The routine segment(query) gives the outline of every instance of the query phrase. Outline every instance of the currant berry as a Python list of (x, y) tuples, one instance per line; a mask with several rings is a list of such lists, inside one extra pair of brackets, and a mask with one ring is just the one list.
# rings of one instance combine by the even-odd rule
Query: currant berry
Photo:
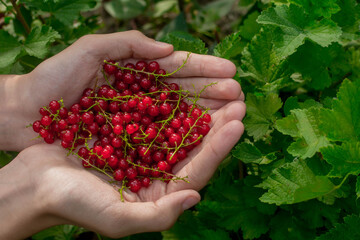
[(123, 126), (121, 125), (115, 125), (113, 129), (113, 131), (116, 135), (120, 135), (121, 134), (123, 130)]
[(136, 193), (140, 190), (142, 185), (140, 181), (141, 180), (135, 179), (133, 179), (129, 181), (128, 186), (130, 190), (131, 191), (135, 193)]
[(127, 178), (131, 180), (131, 179), (135, 179), (137, 177), (138, 173), (136, 169), (137, 168), (131, 167), (130, 167), (126, 169), (125, 174)]
[[(104, 64), (103, 68), (104, 70), (108, 75), (112, 75), (113, 74), (117, 71), (117, 67), (110, 64)], [(116, 62), (112, 61), (108, 61), (108, 62), (113, 64)]]
[(169, 136), (169, 141), (168, 139), (170, 146), (174, 147), (177, 146), (179, 146), (180, 145), (182, 141), (182, 137), (177, 133), (174, 133)]
[(113, 174), (115, 180), (120, 181), (122, 181), (124, 179), (125, 175), (125, 174), (124, 170), (120, 169), (117, 169)]
[(42, 122), (40, 123), (44, 126), (49, 126), (52, 122), (52, 120), (50, 116), (49, 116), (46, 115), (42, 117), (40, 122)]
[(59, 102), (55, 100), (51, 101), (49, 104), (49, 108), (52, 113), (56, 113), (60, 108), (61, 107)]
[(171, 104), (169, 104), (165, 102), (166, 103), (162, 103), (160, 106), (160, 113), (163, 115), (167, 115), (171, 113), (172, 109), (170, 105)]
[(149, 63), (148, 66), (148, 71), (152, 73), (154, 73), (159, 70), (160, 66), (159, 65), (156, 61), (153, 61)]
[(41, 129), (41, 122), (38, 120), (34, 122), (32, 126), (34, 131), (37, 133), (39, 133)]

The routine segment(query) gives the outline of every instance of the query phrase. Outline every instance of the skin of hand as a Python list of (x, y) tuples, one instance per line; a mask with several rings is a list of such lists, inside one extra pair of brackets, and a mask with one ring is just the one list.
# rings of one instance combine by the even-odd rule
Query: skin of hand
[[(189, 153), (188, 157), (176, 165), (173, 170), (174, 174), (181, 177), (188, 176), (189, 183), (181, 181), (166, 183), (156, 181), (147, 189), (142, 189), (136, 194), (129, 191), (124, 192), (125, 202), (121, 202), (117, 186), (112, 186), (96, 174), (83, 168), (80, 160), (73, 156), (66, 157), (66, 152), (56, 141), (53, 145), (39, 144), (27, 148), (20, 153), (18, 157), (0, 171), (0, 222), (1, 226), (0, 235), (6, 239), (16, 239), (23, 238), (50, 226), (61, 224), (76, 224), (110, 237), (119, 237), (140, 232), (165, 230), (172, 226), (180, 214), (197, 203), (201, 199), (197, 191), (204, 187), (220, 163), (240, 138), (244, 129), (241, 121), (245, 114), (244, 97), (239, 84), (232, 79), (236, 71), (235, 66), (227, 60), (210, 56), (191, 54), (187, 64), (178, 72), (172, 76), (169, 82), (176, 82), (185, 89), (200, 91), (207, 83), (218, 82), (203, 92), (198, 103), (211, 109), (212, 120), (210, 133), (204, 138), (202, 144)], [(85, 36), (57, 55), (43, 62), (31, 73), (10, 79), (15, 80), (9, 87), (23, 93), (19, 97), (24, 104), (15, 105), (20, 111), (25, 125), (39, 118), (38, 109), (52, 100), (63, 98), (67, 107), (78, 100), (86, 87), (93, 87), (97, 77), (101, 76), (100, 68), (104, 59), (114, 59), (121, 63), (134, 62), (138, 59), (157, 60), (161, 67), (171, 72), (179, 67), (186, 58), (187, 52), (174, 52), (171, 45), (160, 43), (148, 38), (136, 31), (119, 33)], [(7, 149), (20, 150), (35, 143), (27, 141), (37, 135), (26, 129), (17, 122), (22, 134), (8, 142)]]
[[(64, 99), (65, 106), (69, 107), (80, 99), (83, 90), (88, 87), (93, 88), (97, 80), (99, 85), (105, 83), (102, 76), (101, 69), (104, 60), (116, 60), (123, 64), (130, 62), (134, 62), (138, 59), (157, 60), (162, 68), (170, 72), (176, 70), (186, 58), (187, 52), (173, 51), (172, 45), (159, 42), (148, 38), (138, 31), (130, 31), (117, 33), (100, 35), (88, 35), (81, 38), (65, 50), (43, 62), (28, 74), (17, 76), (0, 76), (0, 84), (3, 92), (0, 96), (0, 103), (3, 107), (0, 111), (0, 134), (7, 137), (0, 139), (1, 149), (20, 151), (25, 148), (40, 142), (32, 139), (37, 136), (30, 128), (25, 127), (41, 117), (37, 111), (52, 100)], [(236, 72), (234, 64), (227, 60), (211, 56), (191, 54), (187, 64), (178, 72), (172, 76), (170, 81), (180, 84), (184, 89), (200, 91), (206, 84), (217, 82), (217, 84), (206, 89), (198, 103), (218, 109), (231, 101), (238, 100), (244, 100), (244, 96), (238, 83), (232, 79)]]

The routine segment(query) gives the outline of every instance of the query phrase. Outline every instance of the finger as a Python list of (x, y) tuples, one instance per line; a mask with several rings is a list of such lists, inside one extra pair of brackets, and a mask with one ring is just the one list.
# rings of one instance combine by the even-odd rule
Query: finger
[(173, 171), (177, 172), (190, 162), (192, 158), (196, 157), (196, 156), (202, 149), (206, 144), (212, 140), (213, 136), (217, 134), (220, 129), (229, 122), (235, 120), (241, 121), (245, 115), (246, 108), (245, 104), (241, 101), (231, 102), (219, 110), (214, 114), (212, 114), (211, 129), (209, 133), (207, 134), (199, 148), (196, 148), (188, 154), (188, 158), (180, 162), (174, 166)]
[(165, 81), (171, 83), (176, 83), (184, 89), (189, 91), (192, 97), (193, 96), (203, 90), (201, 94), (201, 98), (225, 99), (229, 99), (233, 100), (239, 98), (242, 91), (239, 83), (233, 79), (229, 78), (169, 78)]
[(177, 176), (182, 177), (188, 176), (189, 183), (183, 182), (185, 181), (173, 182), (173, 181), (169, 183), (167, 188), (168, 192), (173, 192), (186, 189), (190, 189), (199, 190), (206, 185), (206, 184), (212, 176), (218, 166), (238, 141), (243, 133), (244, 127), (242, 123), (237, 120), (233, 120), (225, 125), (211, 138), (210, 138), (208, 143), (206, 143), (196, 157), (185, 166), (177, 172), (174, 172)]
[(153, 59), (165, 57), (173, 52), (173, 48), (172, 45), (156, 41), (147, 37), (139, 31), (129, 31), (125, 32), (121, 32), (109, 34), (101, 34), (87, 35), (83, 37), (73, 45), (75, 49), (79, 48), (84, 51), (90, 56), (95, 56), (98, 60), (102, 61), (105, 59), (119, 60), (127, 58), (132, 58)]
[[(183, 68), (182, 68), (172, 76), (175, 77), (200, 77), (223, 78), (232, 78), (236, 73), (236, 67), (231, 61), (213, 56), (196, 54), (192, 53)], [(166, 57), (157, 60), (161, 67), (169, 73), (174, 71), (180, 67), (183, 63), (187, 57), (188, 52), (177, 51), (172, 54)]]
[(155, 202), (145, 202), (125, 203), (118, 202), (111, 206), (103, 212), (101, 214), (107, 217), (107, 221), (101, 225), (103, 225), (100, 232), (111, 237), (116, 238), (140, 232), (145, 232), (162, 231), (168, 229), (172, 226), (183, 211), (191, 207), (200, 201), (200, 196), (196, 191), (190, 190), (185, 190), (166, 195)]
[(245, 96), (243, 92), (241, 92), (239, 99), (239, 100), (244, 101), (245, 101)]
[(212, 121), (211, 120), (212, 126), (210, 127), (216, 131), (218, 130), (217, 126), (221, 126), (228, 122), (232, 120), (240, 120), (240, 121), (244, 118), (246, 111), (246, 106), (244, 102), (239, 100), (235, 101), (230, 102), (222, 108), (217, 111), (211, 115)]
[[(230, 100), (216, 99), (211, 99), (201, 98), (196, 101), (196, 103), (197, 105), (208, 108), (212, 110), (217, 110), (224, 106), (230, 102), (231, 102)], [(185, 103), (186, 102), (189, 104), (193, 104), (193, 102), (187, 99), (185, 99)]]

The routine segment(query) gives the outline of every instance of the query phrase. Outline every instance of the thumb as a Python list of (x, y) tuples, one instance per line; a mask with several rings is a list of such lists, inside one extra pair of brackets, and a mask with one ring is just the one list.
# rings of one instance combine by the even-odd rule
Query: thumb
[(134, 229), (135, 232), (145, 232), (162, 231), (168, 229), (173, 226), (173, 225), (181, 214), (186, 210), (190, 208), (196, 204), (200, 201), (200, 197), (199, 193), (193, 190), (184, 190), (169, 194), (159, 199), (155, 202), (139, 203), (135, 203), (131, 204), (136, 214), (140, 214), (138, 213), (141, 212), (141, 219), (138, 219), (135, 224), (137, 229)]
[(173, 46), (167, 43), (159, 42), (147, 37), (139, 31), (127, 31), (125, 32), (121, 32), (109, 34), (102, 34), (88, 35), (81, 38), (76, 42), (77, 47), (85, 48), (85, 52), (91, 52), (91, 56), (92, 55), (101, 60), (105, 59), (103, 58), (118, 60), (128, 58), (133, 58), (152, 59), (161, 58), (170, 55), (173, 51)]

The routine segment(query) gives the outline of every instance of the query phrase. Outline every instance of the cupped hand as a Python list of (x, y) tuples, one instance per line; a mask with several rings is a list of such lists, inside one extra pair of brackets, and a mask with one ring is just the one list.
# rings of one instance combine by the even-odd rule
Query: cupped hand
[[(27, 195), (32, 194), (33, 208), (28, 209), (38, 211), (36, 224), (23, 235), (19, 230), (19, 236), (29, 235), (51, 225), (67, 223), (76, 224), (111, 237), (119, 237), (139, 232), (164, 230), (170, 227), (181, 213), (198, 202), (200, 197), (197, 191), (205, 186), (220, 163), (243, 134), (243, 126), (241, 121), (245, 114), (244, 96), (238, 83), (232, 79), (237, 69), (230, 61), (212, 56), (191, 54), (185, 66), (166, 81), (178, 83), (183, 89), (198, 92), (207, 84), (217, 83), (203, 90), (198, 103), (209, 108), (212, 116), (211, 129), (201, 144), (188, 154), (188, 157), (173, 167), (173, 174), (182, 177), (187, 176), (189, 183), (182, 181), (166, 183), (156, 180), (147, 188), (143, 188), (136, 194), (126, 190), (123, 195), (126, 202), (120, 202), (119, 186), (109, 184), (106, 178), (96, 172), (83, 169), (80, 160), (73, 156), (66, 157), (66, 152), (56, 142), (52, 145), (40, 144), (27, 148), (8, 166), (0, 171), (7, 173), (20, 174), (25, 181), (31, 183), (32, 191), (25, 187)], [(92, 35), (83, 37), (62, 52), (40, 64), (35, 70), (22, 78), (22, 101), (27, 104), (20, 106), (27, 124), (39, 118), (38, 109), (54, 99), (63, 98), (67, 107), (80, 99), (83, 89), (94, 86), (95, 82), (103, 84), (101, 69), (104, 60), (117, 60), (121, 63), (134, 62), (141, 59), (158, 61), (161, 67), (171, 72), (179, 67), (186, 58), (187, 52), (173, 52), (172, 46), (154, 41), (135, 31), (102, 35)], [(21, 130), (25, 132), (21, 137), (22, 141), (17, 148), (22, 149), (27, 146), (35, 144), (37, 141), (28, 141), (35, 136), (31, 129)]]
[[(18, 198), (13, 198), (13, 202), (19, 199), (24, 202), (31, 203), (16, 207), (19, 212), (27, 212), (33, 222), (29, 230), (27, 222), (21, 222), (22, 228), (15, 233), (20, 237), (25, 237), (50, 226), (61, 224), (76, 224), (104, 235), (116, 238), (140, 232), (161, 231), (170, 228), (182, 212), (196, 204), (201, 199), (197, 191), (204, 187), (220, 163), (239, 139), (243, 132), (243, 126), (240, 120), (244, 117), (244, 106), (242, 102), (233, 102), (223, 107), (213, 114), (212, 128), (201, 144), (190, 153), (188, 157), (174, 166), (174, 174), (183, 177), (187, 176), (188, 183), (184, 181), (172, 181), (165, 183), (155, 179), (148, 188), (142, 188), (137, 194), (125, 189), (123, 193), (124, 201), (122, 203), (118, 185), (109, 183), (108, 178), (95, 170), (84, 169), (79, 158), (71, 155), (66, 158), (66, 151), (56, 143), (51, 145), (45, 144), (38, 144), (22, 151), (16, 159), (2, 170), (13, 178), (21, 174), (21, 181), (29, 184), (23, 188), (25, 197), (20, 193)], [(3, 229), (11, 230), (11, 226)], [(23, 215), (22, 221), (26, 220)]]
[[(171, 45), (159, 42), (149, 38), (137, 31), (99, 35), (88, 35), (81, 38), (65, 50), (43, 62), (30, 73), (23, 76), (19, 82), (20, 111), (22, 112), (23, 125), (20, 130), (22, 135), (17, 141), (17, 146), (12, 150), (19, 150), (40, 142), (32, 140), (36, 135), (30, 128), (25, 129), (25, 126), (40, 118), (38, 111), (40, 107), (45, 106), (52, 100), (64, 99), (65, 106), (69, 107), (79, 100), (84, 89), (88, 87), (93, 88), (95, 84), (100, 85), (105, 82), (102, 75), (101, 70), (104, 60), (116, 60), (123, 64), (141, 59), (149, 60), (157, 60), (162, 68), (170, 72), (180, 67), (187, 56), (187, 52), (174, 51)], [(205, 55), (192, 54), (183, 68), (167, 80), (177, 83), (187, 90), (199, 92), (207, 84), (217, 82), (204, 91), (198, 102), (201, 105), (206, 105), (216, 110), (235, 100), (243, 101), (244, 97), (239, 84), (231, 78), (236, 74), (236, 67), (228, 60)]]

